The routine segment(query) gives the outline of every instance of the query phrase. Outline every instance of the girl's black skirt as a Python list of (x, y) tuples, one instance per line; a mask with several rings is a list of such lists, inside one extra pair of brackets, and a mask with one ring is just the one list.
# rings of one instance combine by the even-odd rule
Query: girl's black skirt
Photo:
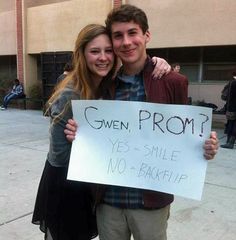
[(32, 223), (40, 225), (40, 230), (45, 233), (45, 240), (88, 240), (97, 236), (96, 217), (93, 211), (93, 202), (89, 184), (73, 181), (66, 180), (67, 168), (51, 166), (47, 160), (44, 169), (39, 186), (34, 210), (32, 219)]

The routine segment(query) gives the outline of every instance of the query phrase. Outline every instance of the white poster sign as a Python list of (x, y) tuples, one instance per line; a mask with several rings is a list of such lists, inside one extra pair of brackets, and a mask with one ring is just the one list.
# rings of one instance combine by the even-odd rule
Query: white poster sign
[(207, 163), (203, 156), (203, 147), (204, 141), (210, 136), (211, 126), (212, 110), (208, 108), (185, 105), (173, 105), (123, 101), (91, 100), (72, 100), (74, 118), (79, 126), (77, 134), (72, 146), (68, 175), (67, 178), (73, 180), (103, 184), (114, 185), (146, 189), (169, 193), (193, 199), (200, 200), (202, 193), (206, 171)]

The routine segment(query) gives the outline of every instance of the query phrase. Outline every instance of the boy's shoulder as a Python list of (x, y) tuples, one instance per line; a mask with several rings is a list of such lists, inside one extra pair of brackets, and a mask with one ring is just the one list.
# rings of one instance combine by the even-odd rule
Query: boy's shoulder
[(161, 77), (162, 78), (156, 81), (158, 82), (159, 80), (159, 84), (160, 84), (168, 88), (175, 89), (187, 89), (189, 84), (188, 79), (185, 75), (172, 71), (169, 72), (169, 73)]
[(163, 80), (168, 81), (172, 81), (176, 82), (174, 81), (179, 81), (188, 82), (188, 80), (186, 76), (182, 74), (172, 71), (170, 71), (170, 72), (162, 77)]

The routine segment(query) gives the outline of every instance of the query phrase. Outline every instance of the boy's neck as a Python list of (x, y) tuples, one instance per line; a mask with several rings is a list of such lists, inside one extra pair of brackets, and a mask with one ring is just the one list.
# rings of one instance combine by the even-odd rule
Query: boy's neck
[(135, 75), (139, 73), (143, 70), (147, 56), (147, 54), (145, 54), (138, 62), (134, 63), (123, 63), (123, 73), (126, 75)]

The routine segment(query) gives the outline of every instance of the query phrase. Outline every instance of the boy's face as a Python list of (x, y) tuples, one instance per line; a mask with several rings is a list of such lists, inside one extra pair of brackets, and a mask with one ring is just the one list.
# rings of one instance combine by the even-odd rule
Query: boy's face
[(139, 25), (132, 21), (130, 22), (114, 22), (111, 29), (112, 33), (112, 37), (113, 47), (115, 54), (121, 59), (123, 64), (133, 64), (144, 60), (142, 59), (146, 59), (146, 44), (149, 42), (150, 38), (150, 34), (148, 30), (145, 34), (142, 30)]

